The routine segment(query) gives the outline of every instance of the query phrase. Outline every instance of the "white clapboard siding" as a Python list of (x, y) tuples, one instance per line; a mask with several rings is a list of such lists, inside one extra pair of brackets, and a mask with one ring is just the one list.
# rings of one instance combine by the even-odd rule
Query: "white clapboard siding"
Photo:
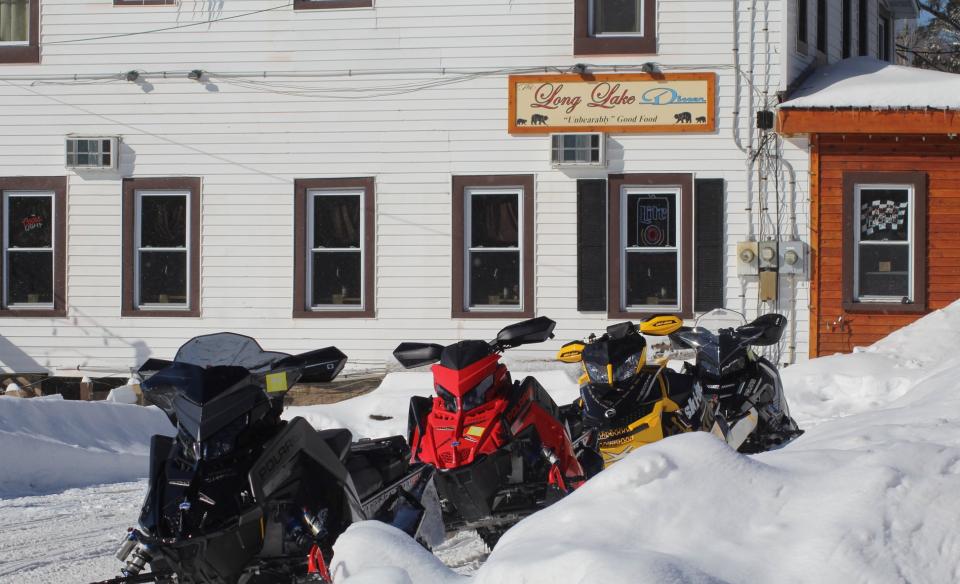
[[(288, 7), (221, 22), (203, 22), (283, 5), (283, 0), (226, 0), (220, 4), (186, 0), (175, 6), (113, 6), (110, 0), (42, 0), (42, 65), (0, 65), (0, 79), (17, 76), (143, 73), (138, 84), (117, 80), (99, 83), (0, 81), (0, 176), (68, 175), (68, 318), (3, 318), (0, 363), (5, 371), (82, 371), (84, 367), (132, 368), (148, 356), (170, 357), (189, 336), (225, 330), (251, 334), (270, 350), (301, 351), (336, 343), (357, 367), (381, 367), (402, 340), (449, 342), (464, 338), (491, 338), (509, 319), (451, 320), (451, 174), (535, 174), (535, 287), (537, 313), (558, 320), (555, 341), (514, 352), (519, 359), (548, 359), (561, 342), (600, 330), (609, 323), (603, 314), (576, 311), (576, 178), (604, 176), (607, 171), (560, 172), (549, 166), (548, 136), (508, 136), (506, 75), (485, 76), (417, 91), (369, 97), (384, 87), (453, 79), (458, 68), (540, 67), (545, 72), (568, 69), (575, 63), (636, 65), (653, 60), (665, 71), (702, 71), (718, 73), (717, 133), (709, 135), (611, 135), (609, 172), (694, 172), (698, 177), (725, 178), (727, 188), (725, 291), (728, 306), (756, 314), (756, 283), (743, 283), (736, 275), (735, 243), (756, 234), (757, 216), (744, 212), (749, 200), (757, 208), (756, 173), (748, 177), (745, 153), (736, 144), (757, 144), (749, 98), (758, 109), (800, 72), (789, 38), (789, 4), (740, 2), (737, 17), (730, 2), (718, 0), (659, 0), (657, 56), (576, 56), (572, 54), (573, 0), (466, 0), (449, 4), (430, 0), (377, 0), (375, 8), (295, 11)], [(376, 319), (292, 319), (293, 257), (293, 183), (296, 178), (374, 176), (376, 183)], [(120, 318), (121, 177), (202, 176), (201, 318)], [(121, 169), (116, 174), (66, 172), (63, 166), (63, 139), (67, 133), (122, 136)], [(784, 143), (783, 154), (796, 176), (795, 192), (782, 220), (806, 240), (809, 214), (807, 144), (793, 139)], [(802, 280), (793, 291), (783, 283), (781, 311), (793, 318), (796, 360), (807, 355), (808, 285)], [(741, 83), (738, 103), (733, 34), (737, 36), (741, 69), (747, 76), (753, 30), (753, 89)], [(71, 43), (63, 41), (144, 31), (191, 23), (203, 24), (175, 30)], [(231, 73), (273, 84), (274, 93), (240, 83)], [(209, 72), (199, 84), (184, 77), (191, 68)]]

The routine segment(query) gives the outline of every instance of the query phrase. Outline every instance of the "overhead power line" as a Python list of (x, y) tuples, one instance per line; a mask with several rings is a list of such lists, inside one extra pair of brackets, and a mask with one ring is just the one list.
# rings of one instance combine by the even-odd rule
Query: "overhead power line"
[(290, 7), (294, 4), (290, 2), (285, 4), (264, 9), (213, 19), (149, 30), (125, 33), (121, 33), (76, 39), (68, 39), (57, 41), (45, 41), (43, 45), (69, 44), (116, 38), (136, 36), (186, 28), (230, 20), (243, 17)]

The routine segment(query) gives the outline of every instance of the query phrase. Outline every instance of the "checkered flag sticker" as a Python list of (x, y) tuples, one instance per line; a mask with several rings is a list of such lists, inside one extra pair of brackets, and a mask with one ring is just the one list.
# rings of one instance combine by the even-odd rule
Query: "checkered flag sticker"
[(861, 232), (865, 235), (872, 235), (877, 232), (887, 230), (896, 232), (902, 230), (906, 220), (908, 207), (908, 202), (896, 202), (892, 200), (883, 200), (877, 199), (861, 205)]

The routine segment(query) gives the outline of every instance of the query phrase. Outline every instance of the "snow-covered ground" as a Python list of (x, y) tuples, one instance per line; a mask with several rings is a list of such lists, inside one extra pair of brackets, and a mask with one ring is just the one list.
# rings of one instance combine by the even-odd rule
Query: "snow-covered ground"
[[(785, 369), (783, 376), (793, 413), (808, 433), (784, 449), (750, 457), (739, 455), (705, 433), (678, 436), (641, 449), (592, 480), (574, 494), (509, 530), (488, 559), (477, 539), (463, 536), (445, 545), (436, 558), (388, 526), (370, 522), (353, 526), (337, 541), (334, 568), (338, 584), (453, 583), (472, 579), (478, 584), (498, 582), (550, 583), (739, 582), (935, 583), (960, 581), (960, 497), (960, 353), (960, 302), (851, 355), (827, 357)], [(164, 421), (160, 412), (116, 404), (89, 404), (0, 398), (0, 531), (0, 582), (81, 582), (111, 577), (119, 566), (111, 556), (125, 527), (134, 523), (145, 483), (125, 481), (146, 474), (146, 436)], [(289, 409), (287, 416), (301, 415), (320, 427), (347, 426), (360, 437), (404, 432), (409, 395), (431, 393), (428, 373), (392, 373), (376, 392), (340, 404)], [(568, 371), (536, 372), (561, 403), (572, 400), (577, 388)], [(127, 434), (107, 430), (129, 416)], [(85, 486), (52, 494), (66, 486)], [(102, 462), (115, 457), (125, 464)], [(20, 445), (12, 455), (7, 444)]]

